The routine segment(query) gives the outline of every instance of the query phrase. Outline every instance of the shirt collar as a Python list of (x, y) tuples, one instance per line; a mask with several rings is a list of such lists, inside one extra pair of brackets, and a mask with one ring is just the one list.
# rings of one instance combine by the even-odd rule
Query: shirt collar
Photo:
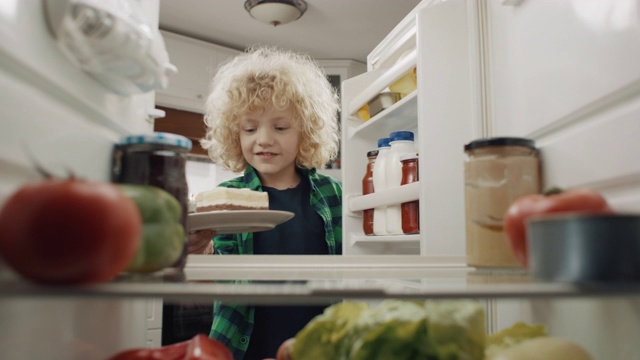
[[(257, 172), (251, 165), (247, 165), (246, 169), (244, 171), (244, 181), (246, 185), (247, 183), (247, 188), (258, 191), (262, 191), (262, 185), (259, 177)], [(299, 167), (295, 169), (300, 173), (303, 178), (309, 178), (315, 176), (317, 172), (315, 168), (309, 169)]]

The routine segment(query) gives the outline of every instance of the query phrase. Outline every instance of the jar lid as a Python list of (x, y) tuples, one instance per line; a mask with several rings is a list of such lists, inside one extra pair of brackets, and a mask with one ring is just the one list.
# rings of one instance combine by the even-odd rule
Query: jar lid
[(377, 150), (372, 150), (367, 152), (367, 157), (373, 157), (378, 155), (379, 151)]
[(192, 144), (191, 140), (183, 136), (171, 133), (157, 132), (152, 133), (123, 136), (118, 143), (119, 145), (142, 144), (161, 144), (174, 146), (184, 148), (191, 151)]
[(378, 148), (387, 147), (391, 146), (390, 145), (390, 138), (382, 138), (378, 140)]
[(413, 160), (417, 160), (418, 158), (418, 154), (404, 154), (399, 157), (399, 161)]
[(475, 140), (469, 143), (464, 145), (464, 151), (472, 150), (478, 148), (492, 146), (522, 146), (531, 148), (536, 149), (534, 140), (529, 139), (525, 138), (511, 137), (497, 137), (493, 138), (484, 138)]
[(409, 131), (395, 131), (397, 132), (392, 132), (389, 137), (391, 142), (396, 141), (408, 140), (409, 141), (414, 141), (414, 136), (413, 132)]

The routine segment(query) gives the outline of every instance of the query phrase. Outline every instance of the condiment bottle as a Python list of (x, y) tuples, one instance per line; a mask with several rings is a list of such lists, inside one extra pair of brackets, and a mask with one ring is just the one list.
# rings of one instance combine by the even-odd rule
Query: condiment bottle
[(521, 196), (540, 192), (541, 185), (539, 156), (533, 140), (522, 138), (499, 137), (495, 138), (479, 139), (465, 145), (464, 149), (466, 157), (464, 166), (466, 223), (466, 243), (467, 265), (478, 267), (520, 267), (509, 245), (503, 230), (503, 216), (511, 203)]
[[(402, 229), (405, 234), (414, 234), (419, 233), (419, 200), (408, 202), (401, 204), (402, 220)], [(408, 154), (400, 157), (400, 160), (402, 164), (402, 185), (404, 185), (419, 181), (418, 164), (418, 154)]]
[(150, 185), (155, 186), (163, 189), (175, 197), (181, 205), (182, 210), (181, 223), (185, 230), (185, 238), (183, 251), (179, 259), (171, 267), (177, 270), (182, 270), (185, 266), (188, 253), (187, 220), (188, 208), (188, 186), (186, 178), (186, 156), (192, 145), (191, 141), (183, 136), (168, 133), (154, 132), (156, 133), (124, 136), (114, 148), (112, 175), (112, 182), (119, 183)]
[[(370, 194), (374, 192), (373, 173), (373, 169), (376, 159), (378, 155), (378, 150), (374, 150), (367, 152), (368, 161), (365, 174), (362, 181), (362, 194), (365, 195)], [(373, 235), (374, 219), (374, 209), (367, 209), (363, 211), (363, 230), (365, 235)]]
[[(400, 156), (408, 154), (415, 154), (414, 135), (412, 131), (398, 131), (390, 133), (390, 148), (385, 165), (386, 171), (386, 189), (400, 188), (402, 179), (402, 165), (400, 161)], [(403, 234), (401, 204), (397, 204), (387, 206), (386, 213), (386, 225), (388, 234)]]
[[(374, 164), (373, 171), (373, 182), (375, 191), (378, 192), (386, 190), (386, 161), (390, 148), (389, 144), (390, 140), (389, 138), (382, 138), (378, 140), (378, 155)], [(386, 210), (386, 206), (382, 206), (374, 208), (374, 235), (387, 235)]]

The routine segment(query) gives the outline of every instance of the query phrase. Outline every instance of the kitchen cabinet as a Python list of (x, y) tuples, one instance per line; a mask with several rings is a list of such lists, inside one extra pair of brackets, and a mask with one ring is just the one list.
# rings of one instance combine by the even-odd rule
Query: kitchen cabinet
[[(170, 82), (167, 88), (156, 91), (156, 104), (165, 107), (199, 113), (204, 113), (204, 106), (209, 90), (210, 82), (220, 64), (243, 52), (239, 50), (233, 49), (164, 30), (161, 30), (169, 54), (172, 62), (177, 68), (178, 72), (170, 78)], [(317, 59), (318, 63), (339, 86), (341, 81), (359, 74), (365, 71), (365, 64), (356, 61), (343, 59)]]
[(206, 134), (206, 128), (204, 122), (203, 115), (199, 113), (169, 108), (161, 106), (157, 106), (158, 109), (164, 111), (165, 116), (155, 120), (153, 130), (157, 132), (166, 132), (181, 135), (192, 141), (192, 148), (189, 152), (190, 157), (196, 156), (204, 159), (209, 160), (206, 150), (201, 146), (200, 141)]
[(241, 53), (241, 51), (221, 46), (167, 31), (161, 30), (172, 63), (178, 68), (178, 72), (170, 78), (169, 86), (165, 89), (156, 91), (156, 104), (166, 107), (198, 113), (204, 113), (204, 105), (208, 94), (210, 81), (216, 71), (218, 66), (230, 58)]
[(146, 331), (146, 339), (145, 343), (146, 347), (153, 348), (162, 347), (162, 329), (163, 303), (162, 298), (148, 298), (146, 301), (146, 322), (147, 326)]

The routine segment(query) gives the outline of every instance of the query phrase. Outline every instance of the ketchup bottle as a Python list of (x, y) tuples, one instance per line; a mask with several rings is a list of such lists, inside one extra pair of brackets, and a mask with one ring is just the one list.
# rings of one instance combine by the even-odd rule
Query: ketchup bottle
[[(374, 164), (378, 154), (378, 150), (373, 150), (368, 152), (367, 151), (368, 164), (367, 162), (366, 171), (364, 177), (362, 181), (362, 194), (366, 195), (374, 192), (373, 177), (373, 170)], [(367, 209), (363, 211), (363, 229), (365, 235), (373, 235), (373, 225), (374, 209)]]
[[(419, 200), (408, 202), (401, 204), (402, 222), (402, 229), (405, 234), (414, 234), (419, 233)], [(402, 180), (401, 184), (404, 185), (415, 182), (419, 180), (418, 173), (418, 157), (415, 153), (410, 155), (406, 155), (399, 157), (402, 164)]]

